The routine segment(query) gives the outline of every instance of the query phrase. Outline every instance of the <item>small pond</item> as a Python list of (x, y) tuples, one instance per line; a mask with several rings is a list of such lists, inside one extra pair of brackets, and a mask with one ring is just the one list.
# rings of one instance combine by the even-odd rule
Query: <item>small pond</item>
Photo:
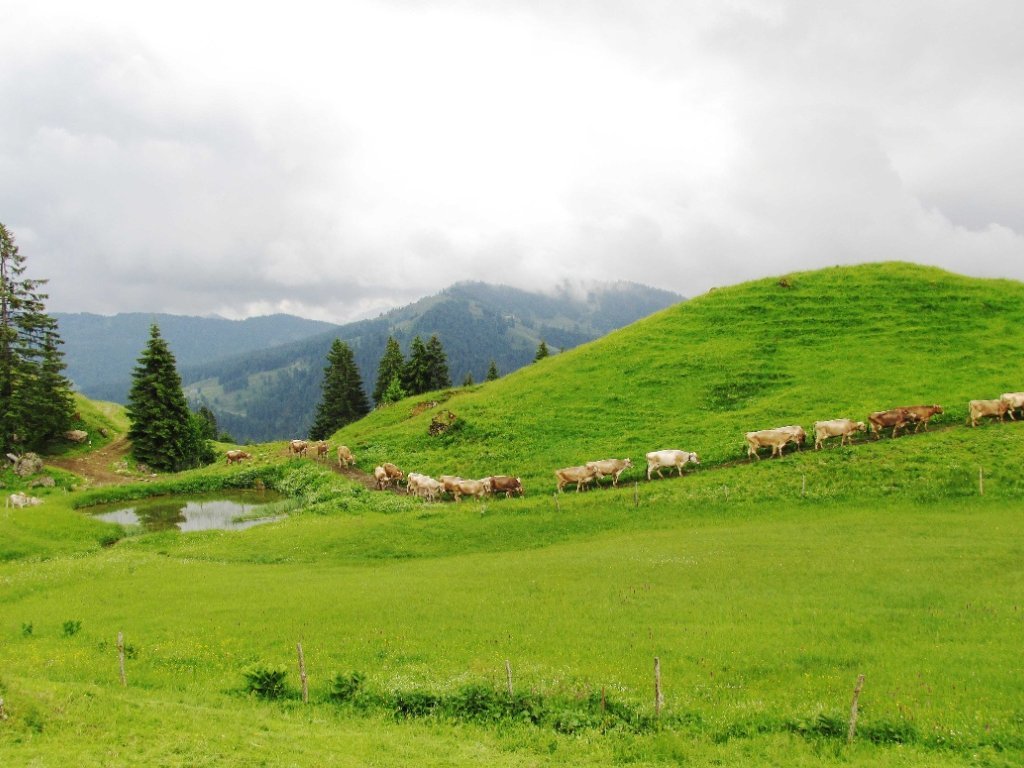
[(162, 496), (89, 508), (89, 513), (101, 520), (129, 526), (139, 525), (148, 531), (177, 529), (184, 532), (206, 530), (239, 530), (280, 519), (284, 516), (287, 499), (279, 494), (265, 491), (230, 491), (207, 496)]

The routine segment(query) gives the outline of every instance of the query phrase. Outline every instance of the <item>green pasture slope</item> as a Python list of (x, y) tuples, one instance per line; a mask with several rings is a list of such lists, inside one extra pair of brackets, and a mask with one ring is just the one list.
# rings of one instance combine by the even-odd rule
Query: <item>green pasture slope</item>
[[(354, 448), (362, 468), (389, 458), (410, 471), (522, 475), (527, 498), (432, 504), (366, 490), (308, 460), (287, 460), (280, 445), (256, 446), (251, 464), (215, 467), (112, 491), (45, 491), (46, 504), (31, 511), (0, 511), (0, 542), (18, 539), (18, 549), (0, 548), (0, 765), (651, 765), (1019, 766), (1024, 760), (1024, 422), (963, 427), (968, 399), (1024, 389), (1021, 283), (969, 279), (901, 263), (802, 274), (722, 289), (488, 385), (436, 395), (439, 405), (420, 411), (415, 398), (375, 413), (334, 436)], [(75, 508), (107, 497), (258, 482), (289, 493), (300, 509), (280, 523), (232, 533), (132, 535), (88, 520)], [(929, 433), (743, 462), (742, 432), (929, 401), (948, 409)], [(646, 449), (695, 449), (704, 463), (681, 478), (645, 482), (638, 466), (619, 489), (553, 497), (553, 468), (607, 456), (631, 456), (639, 465)], [(283, 699), (267, 700), (245, 692), (242, 670), (255, 663), (288, 668)], [(447, 436), (427, 435), (431, 415), (447, 407), (461, 419)], [(846, 740), (853, 685), (865, 675), (855, 741)], [(309, 704), (302, 704), (294, 656), (301, 641), (309, 679)], [(660, 660), (664, 705), (656, 718), (653, 697), (654, 657)], [(116, 633), (125, 632), (127, 688), (120, 685)], [(506, 659), (512, 670), (514, 697), (507, 696)]]

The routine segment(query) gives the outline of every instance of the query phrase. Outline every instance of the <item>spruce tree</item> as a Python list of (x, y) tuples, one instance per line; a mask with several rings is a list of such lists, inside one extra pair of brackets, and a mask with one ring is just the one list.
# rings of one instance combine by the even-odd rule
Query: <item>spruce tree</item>
[(351, 347), (335, 338), (327, 357), (328, 365), (324, 370), (324, 378), (322, 386), (322, 397), (316, 411), (313, 425), (310, 430), (310, 438), (316, 440), (326, 439), (343, 426), (357, 420), (370, 411)]
[(499, 374), (496, 362), (492, 359), (489, 366), (486, 376), (486, 381), (493, 381), (499, 379)]
[(401, 384), (407, 395), (416, 395), (429, 391), (430, 375), (430, 362), (427, 350), (420, 336), (416, 335), (410, 345), (409, 356), (403, 369)]
[(75, 409), (70, 384), (62, 372), (65, 368), (56, 321), (44, 312), (47, 295), (38, 290), (47, 281), (24, 279), (25, 263), (9, 230), (0, 223), (0, 448), (4, 452), (41, 449), (69, 429)]
[(134, 370), (126, 411), (130, 422), (128, 437), (132, 444), (131, 452), (135, 460), (159, 471), (179, 471), (196, 467), (213, 460), (213, 450), (202, 436), (205, 427), (201, 418), (188, 410), (175, 360), (157, 325), (153, 324), (150, 329), (150, 338)]
[(402, 387), (400, 376), (395, 376), (390, 383), (382, 396), (382, 404), (397, 402), (405, 398), (408, 395)]
[(536, 362), (549, 356), (550, 353), (545, 341), (542, 339), (539, 344), (535, 355), (534, 362)]
[(387, 340), (385, 351), (379, 363), (376, 383), (372, 396), (375, 403), (379, 405), (383, 402), (392, 402), (383, 398), (393, 380), (397, 377), (401, 378), (405, 363), (399, 344), (391, 335)]
[(434, 391), (452, 386), (446, 354), (438, 337), (435, 333), (431, 337), (426, 346), (428, 377), (426, 391)]

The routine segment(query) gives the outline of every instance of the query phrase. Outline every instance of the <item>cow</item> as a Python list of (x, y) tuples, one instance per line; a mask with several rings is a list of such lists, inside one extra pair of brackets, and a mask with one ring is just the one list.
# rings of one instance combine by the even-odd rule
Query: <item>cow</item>
[(316, 452), (316, 458), (318, 461), (322, 459), (326, 461), (326, 457), (328, 453), (329, 447), (326, 442), (321, 440), (317, 442), (315, 446)]
[(251, 455), (247, 452), (242, 450), (228, 450), (226, 453), (226, 463), (231, 464), (242, 461), (247, 459), (251, 459)]
[(339, 466), (347, 466), (355, 464), (355, 459), (350, 449), (344, 445), (339, 445), (337, 451), (337, 460)]
[(426, 475), (418, 473), (409, 473), (407, 485), (407, 493), (422, 497), (430, 501), (435, 501), (437, 496), (442, 492), (443, 488), (440, 482)]
[(391, 480), (382, 466), (379, 465), (374, 468), (373, 473), (376, 483), (376, 487), (379, 491), (390, 486)]
[(23, 508), (42, 504), (42, 499), (30, 496), (20, 492), (16, 492), (9, 495), (7, 503), (14, 508)]
[(911, 414), (916, 425), (914, 431), (915, 435), (920, 429), (923, 424), (925, 431), (928, 431), (928, 424), (933, 416), (944, 412), (941, 406), (937, 405), (917, 405), (900, 407), (901, 409)]
[(841, 436), (841, 445), (846, 445), (855, 432), (867, 430), (864, 422), (856, 422), (850, 419), (844, 418), (832, 420), (820, 421), (814, 423), (815, 444), (814, 449), (819, 451), (825, 439), (836, 436)]
[(1015, 421), (1014, 410), (1020, 410), (1024, 411), (1024, 392), (1018, 392), (1016, 393), (1006, 393), (1001, 395), (1000, 399), (1006, 402), (1008, 406), (1007, 413), (1011, 419)]
[(595, 469), (597, 472), (597, 481), (599, 481), (606, 475), (611, 475), (613, 479), (612, 483), (613, 487), (617, 487), (617, 483), (620, 476), (625, 469), (632, 468), (632, 464), (630, 458), (624, 459), (611, 459), (592, 461), (585, 464), (586, 467)]
[(455, 497), (456, 497), (456, 485), (463, 479), (459, 476), (441, 475), (438, 479), (442, 486), (443, 491), (448, 493)]
[(903, 408), (895, 408), (884, 411), (874, 412), (869, 415), (868, 420), (876, 440), (880, 438), (881, 430), (887, 427), (892, 427), (892, 437), (895, 438), (898, 432), (901, 427), (906, 428), (908, 424), (912, 423), (916, 421), (916, 416), (911, 412)]
[(565, 485), (575, 482), (577, 487), (575, 491), (579, 492), (584, 487), (597, 478), (597, 470), (586, 466), (576, 466), (556, 470), (555, 473), (557, 480), (557, 489), (560, 494)]
[(405, 474), (393, 464), (389, 463), (385, 463), (375, 468), (374, 475), (377, 480), (378, 489), (382, 489), (401, 479)]
[(304, 440), (295, 439), (290, 441), (288, 448), (290, 455), (305, 456), (309, 446), (308, 442)]
[(488, 485), (485, 480), (458, 480), (454, 485), (453, 494), (456, 502), (460, 502), (462, 495), (478, 498), (482, 498), (487, 493)]
[(516, 494), (523, 496), (524, 490), (520, 477), (502, 476), (492, 476), (485, 479), (489, 492), (496, 494), (504, 492), (507, 499)]
[(801, 449), (801, 445), (806, 443), (807, 436), (805, 431), (800, 425), (790, 425), (776, 428), (780, 431), (787, 432), (792, 436), (790, 442), (793, 442), (799, 452)]
[(647, 480), (651, 479), (652, 472), (656, 472), (658, 476), (662, 479), (661, 469), (675, 467), (678, 471), (678, 475), (682, 476), (683, 466), (688, 463), (701, 464), (697, 453), (679, 450), (670, 449), (649, 452), (645, 455), (647, 466)]
[(776, 428), (749, 432), (745, 433), (745, 441), (748, 451), (748, 457), (752, 456), (759, 460), (758, 449), (765, 447), (771, 447), (771, 457), (782, 456), (784, 446), (790, 442), (797, 442), (798, 436), (789, 428)]
[(970, 421), (972, 427), (975, 427), (980, 419), (986, 416), (993, 416), (998, 417), (999, 421), (1003, 422), (1003, 416), (1009, 411), (1009, 405), (1007, 401), (1000, 399), (995, 400), (971, 400), (969, 403)]

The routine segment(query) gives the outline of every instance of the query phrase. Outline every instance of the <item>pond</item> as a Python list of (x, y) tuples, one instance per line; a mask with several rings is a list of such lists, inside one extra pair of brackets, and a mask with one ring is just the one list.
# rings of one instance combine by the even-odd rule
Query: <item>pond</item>
[(92, 508), (89, 513), (101, 520), (129, 526), (140, 525), (147, 531), (156, 531), (176, 529), (185, 532), (207, 530), (240, 530), (281, 519), (288, 505), (279, 503), (288, 500), (279, 494), (263, 491), (231, 491), (202, 497), (188, 496), (156, 497)]

